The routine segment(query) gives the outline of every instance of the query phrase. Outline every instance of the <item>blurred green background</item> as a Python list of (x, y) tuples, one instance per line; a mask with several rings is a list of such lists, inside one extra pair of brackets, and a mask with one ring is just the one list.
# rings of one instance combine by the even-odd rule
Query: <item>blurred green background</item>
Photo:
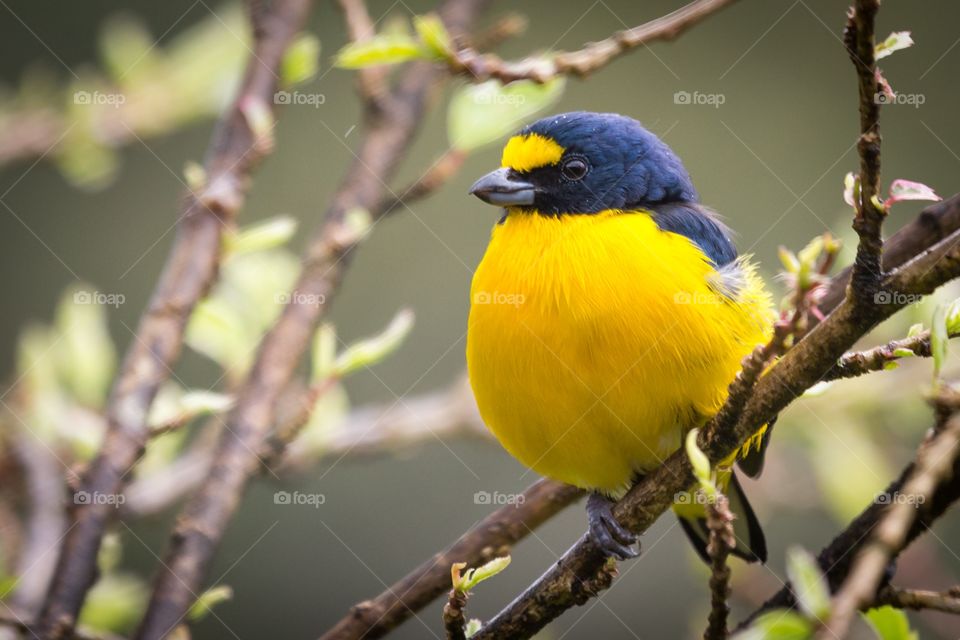
[[(853, 71), (839, 40), (847, 4), (824, 1), (771, 2), (743, 0), (673, 41), (638, 49), (583, 81), (571, 80), (555, 110), (615, 111), (636, 117), (682, 156), (706, 204), (721, 212), (738, 234), (739, 248), (756, 255), (773, 287), (779, 244), (796, 250), (825, 229), (847, 237), (850, 213), (841, 199), (843, 175), (856, 168), (856, 89)], [(518, 493), (534, 478), (493, 443), (430, 440), (395, 457), (326, 462), (290, 481), (256, 480), (219, 553), (210, 577), (233, 587), (236, 595), (196, 627), (197, 638), (314, 638), (360, 600), (373, 596), (488, 513), (491, 507), (473, 503), (475, 491)], [(74, 187), (49, 157), (8, 163), (0, 169), (0, 260), (3, 266), (0, 360), (7, 379), (16, 378), (17, 337), (29, 322), (49, 322), (63, 290), (81, 280), (99, 291), (124, 295), (124, 304), (108, 309), (111, 333), (122, 354), (172, 241), (185, 162), (201, 160), (213, 122), (203, 117), (117, 148), (115, 178), (97, 189)], [(922, 396), (930, 387), (931, 363), (909, 361), (900, 370), (835, 385), (816, 398), (798, 401), (779, 422), (765, 477), (747, 487), (767, 530), (771, 560), (767, 567), (736, 565), (736, 611), (745, 612), (782, 584), (784, 550), (795, 543), (816, 551), (904, 465), (931, 420)], [(372, 371), (359, 373), (345, 383), (352, 404), (387, 402), (446, 386), (462, 372), (469, 283), (497, 213), (465, 195), (470, 182), (499, 163), (495, 144), (472, 154), (461, 172), (432, 197), (384, 221), (360, 249), (333, 307), (332, 319), (345, 342), (377, 332), (404, 305), (417, 313), (416, 327), (399, 351)], [(884, 177), (920, 180), (948, 197), (960, 186), (960, 127), (956, 121), (960, 59), (956, 28), (960, 4), (942, 0), (921, 3), (887, 1), (877, 31), (911, 30), (917, 45), (882, 61), (886, 76), (898, 93), (923, 96), (923, 105), (895, 104), (883, 110)], [(346, 42), (341, 16), (331, 2), (318, 2), (309, 26), (323, 44), (319, 74), (302, 90), (324, 94), (323, 105), (293, 105), (281, 111), (276, 154), (261, 167), (239, 222), (243, 224), (285, 213), (301, 221), (292, 248), (303, 248), (361, 137), (352, 72), (331, 68), (331, 57)], [(243, 33), (225, 17), (236, 8), (203, 0), (60, 3), (7, 0), (0, 9), (4, 47), (0, 70), (8, 104), (26, 81), (66, 84), (102, 65), (97, 33), (120, 14), (143, 22), (161, 48), (203, 22), (226, 44)], [(544, 638), (663, 638), (700, 636), (708, 604), (706, 574), (669, 515), (643, 537), (644, 556), (623, 566), (622, 575), (603, 597), (568, 613), (544, 632)], [(677, 1), (567, 3), (495, 3), (483, 23), (508, 10), (528, 16), (528, 31), (499, 48), (509, 58), (540, 49), (571, 49), (677, 8)], [(509, 570), (476, 590), (468, 614), (487, 619), (544, 570), (585, 528), (579, 505), (553, 520), (515, 549)], [(898, 584), (942, 588), (960, 579), (960, 523), (954, 513), (901, 559)], [(174, 511), (122, 531), (126, 567), (149, 579), (163, 550)], [(416, 177), (446, 148), (445, 104), (450, 85), (411, 149), (396, 186)], [(186, 349), (175, 374), (188, 385), (207, 389), (220, 374), (205, 358)], [(440, 607), (434, 604), (394, 634), (400, 639), (439, 636)], [(911, 322), (928, 321), (933, 304), (925, 301), (879, 330), (871, 342), (903, 335)], [(960, 626), (944, 614), (912, 616), (925, 637), (956, 638)], [(327, 500), (319, 509), (273, 504), (275, 490), (322, 492)], [(370, 1), (373, 18), (410, 18), (432, 4)], [(681, 92), (722, 95), (722, 105), (676, 104), (674, 94)], [(899, 227), (923, 207), (921, 202), (895, 206), (889, 227)], [(14, 135), (10, 119), (1, 120), (0, 139)], [(243, 63), (245, 50), (233, 43), (234, 65)]]

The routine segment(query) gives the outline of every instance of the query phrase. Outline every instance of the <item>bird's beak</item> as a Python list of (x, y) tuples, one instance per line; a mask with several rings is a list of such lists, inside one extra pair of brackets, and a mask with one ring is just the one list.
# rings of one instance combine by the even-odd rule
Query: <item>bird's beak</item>
[(482, 177), (474, 183), (469, 192), (489, 204), (506, 207), (515, 206), (526, 206), (534, 204), (535, 192), (534, 185), (521, 179), (508, 168), (504, 167), (496, 170)]

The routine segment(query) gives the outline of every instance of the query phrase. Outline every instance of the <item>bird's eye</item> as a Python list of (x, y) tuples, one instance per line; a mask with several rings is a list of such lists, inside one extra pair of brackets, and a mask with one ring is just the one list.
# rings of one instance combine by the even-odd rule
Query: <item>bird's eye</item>
[(561, 173), (565, 179), (572, 181), (577, 181), (582, 179), (588, 172), (589, 168), (585, 160), (579, 157), (573, 157), (566, 160), (561, 167)]

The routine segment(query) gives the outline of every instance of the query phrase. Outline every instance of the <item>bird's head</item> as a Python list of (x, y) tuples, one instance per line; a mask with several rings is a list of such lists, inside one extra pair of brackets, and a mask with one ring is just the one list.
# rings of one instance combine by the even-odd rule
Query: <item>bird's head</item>
[(551, 215), (595, 213), (606, 210), (623, 210), (649, 208), (668, 203), (694, 203), (699, 198), (680, 159), (657, 137), (632, 118), (610, 113), (572, 112), (544, 118), (524, 128), (507, 142), (502, 155), (501, 168), (484, 176), (473, 185), (469, 192), (490, 204)]

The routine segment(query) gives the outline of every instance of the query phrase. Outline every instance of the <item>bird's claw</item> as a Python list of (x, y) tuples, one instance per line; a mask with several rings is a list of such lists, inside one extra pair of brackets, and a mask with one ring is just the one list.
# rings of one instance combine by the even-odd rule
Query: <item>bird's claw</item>
[(622, 560), (633, 558), (639, 556), (639, 550), (634, 547), (638, 540), (638, 536), (622, 526), (612, 514), (613, 502), (598, 494), (590, 494), (587, 503), (587, 511), (590, 535), (596, 545), (606, 554)]

